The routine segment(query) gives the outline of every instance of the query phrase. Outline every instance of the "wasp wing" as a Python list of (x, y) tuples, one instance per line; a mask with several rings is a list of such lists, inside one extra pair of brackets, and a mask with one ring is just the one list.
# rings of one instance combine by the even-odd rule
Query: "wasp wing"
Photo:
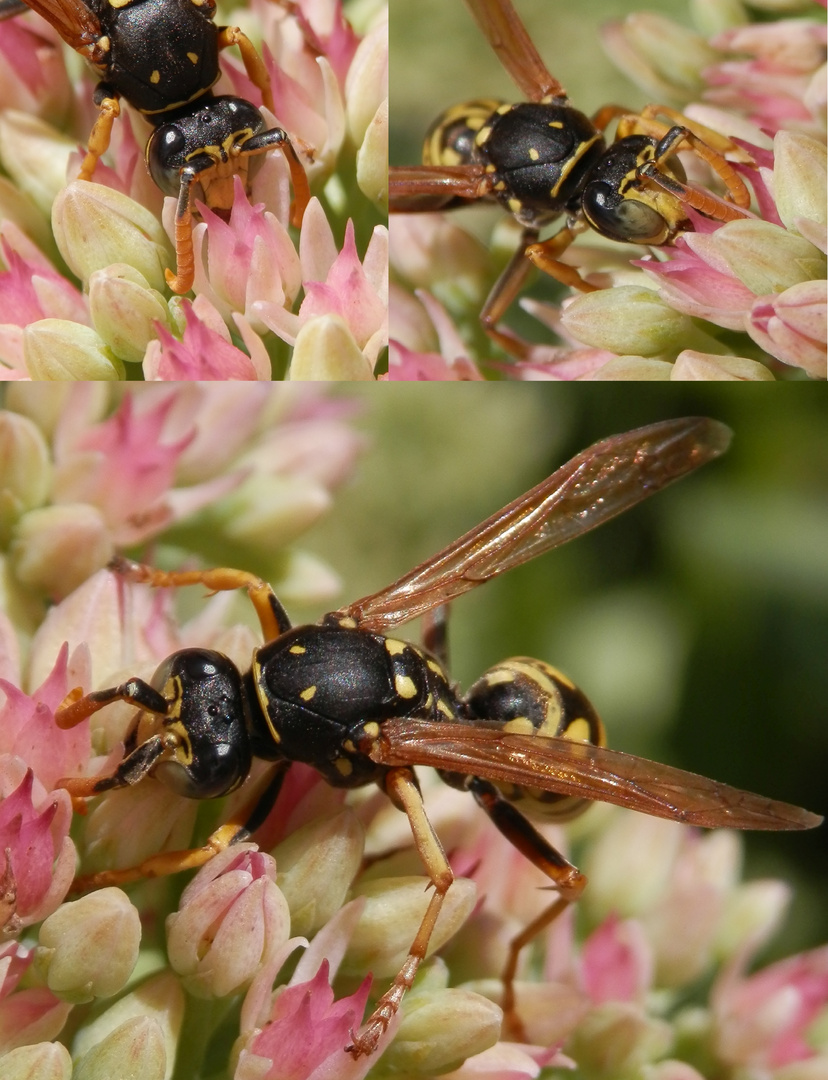
[(509, 0), (465, 0), (472, 15), (504, 68), (524, 95), (531, 101), (540, 101), (545, 97), (567, 97), (564, 88), (549, 72), (529, 36), (527, 31)]
[(486, 174), (484, 166), (471, 164), (460, 166), (425, 165), (413, 166), (397, 166), (389, 168), (389, 209), (393, 212), (435, 212), (469, 204), (490, 194), (492, 189), (491, 178)]
[(93, 62), (101, 59), (98, 55), (97, 44), (103, 33), (100, 21), (92, 8), (80, 0), (26, 0), (27, 6), (39, 14), (55, 28), (65, 42)]
[(558, 738), (503, 733), (502, 728), (484, 722), (472, 724), (442, 723), (416, 719), (384, 722), (380, 737), (369, 752), (373, 761), (390, 766), (426, 765), (449, 771), (478, 776), (500, 783), (533, 787), (583, 799), (608, 802), (648, 814), (699, 826), (765, 830), (807, 829), (820, 824), (822, 818), (803, 809), (742, 790), (687, 771), (600, 746)]
[(583, 451), (551, 476), (383, 590), (361, 599), (335, 614), (352, 618), (365, 629), (380, 631), (405, 622), (459, 596), (494, 577), (584, 533), (634, 505), (690, 471), (722, 454), (730, 442), (730, 429), (709, 418), (684, 418), (666, 421), (607, 438)]

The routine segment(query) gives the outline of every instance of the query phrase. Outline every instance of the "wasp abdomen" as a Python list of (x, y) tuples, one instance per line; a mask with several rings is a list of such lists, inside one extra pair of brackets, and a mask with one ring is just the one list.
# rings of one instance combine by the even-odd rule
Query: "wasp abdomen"
[[(604, 727), (597, 713), (585, 694), (557, 669), (542, 661), (524, 657), (516, 657), (494, 666), (472, 685), (465, 698), (465, 705), (473, 718), (498, 723), (504, 732), (522, 735), (563, 738), (605, 746)], [(498, 788), (509, 801), (528, 801), (532, 812), (547, 817), (565, 819), (579, 812), (585, 801), (548, 791), (516, 785), (499, 784)]]

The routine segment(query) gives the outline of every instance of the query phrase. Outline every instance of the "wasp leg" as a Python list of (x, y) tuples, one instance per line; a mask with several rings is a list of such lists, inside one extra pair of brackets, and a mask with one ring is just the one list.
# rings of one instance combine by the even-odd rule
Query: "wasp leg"
[(232, 26), (220, 27), (218, 38), (218, 46), (220, 50), (236, 45), (239, 49), (244, 65), (248, 77), (261, 92), (263, 104), (270, 112), (275, 114), (273, 95), (269, 76), (262, 58), (248, 37), (240, 28)]
[(533, 228), (525, 228), (519, 245), (491, 290), (480, 313), (480, 321), (487, 335), (503, 349), (517, 358), (525, 359), (528, 354), (528, 345), (509, 330), (498, 325), (509, 308), (522, 290), (531, 271), (531, 264), (527, 261), (526, 253), (538, 238), (538, 230)]
[(291, 224), (297, 228), (301, 226), (305, 211), (310, 200), (310, 190), (306, 172), (287, 133), (282, 129), (277, 127), (250, 138), (241, 145), (244, 154), (263, 152), (273, 148), (279, 149), (284, 156), (289, 170), (294, 196), (290, 214)]
[(526, 258), (543, 272), (565, 285), (583, 292), (599, 291), (598, 287), (584, 280), (577, 268), (560, 261), (559, 256), (563, 254), (579, 233), (583, 232), (587, 226), (581, 221), (561, 228), (556, 234), (544, 241), (530, 244), (525, 249)]
[(420, 964), (424, 958), (445, 896), (453, 880), (453, 875), (440, 842), (426, 814), (418, 787), (412, 771), (406, 768), (390, 769), (385, 781), (385, 789), (392, 800), (408, 817), (417, 849), (434, 887), (426, 912), (404, 963), (388, 991), (380, 998), (368, 1019), (357, 1034), (352, 1033), (352, 1043), (345, 1049), (355, 1058), (374, 1052), (380, 1039), (398, 1010), (404, 994), (411, 986)]
[(72, 886), (72, 892), (76, 894), (98, 888), (123, 885), (137, 880), (166, 876), (186, 870), (201, 867), (222, 851), (234, 844), (246, 841), (262, 823), (272, 809), (279, 794), (289, 763), (277, 763), (265, 789), (259, 792), (241, 808), (231, 821), (225, 823), (213, 832), (201, 847), (161, 853), (150, 857), (136, 866), (117, 870), (106, 870), (76, 878)]
[[(663, 105), (648, 105), (637, 115), (623, 116), (618, 125), (618, 138), (633, 134), (643, 134), (659, 140), (654, 165), (658, 165), (680, 149), (689, 149), (708, 164), (720, 178), (725, 186), (729, 200), (738, 207), (745, 209), (750, 206), (750, 193), (745, 183), (724, 156), (726, 152), (731, 152), (744, 164), (754, 164), (752, 158), (728, 138), (683, 116), (680, 112)], [(746, 216), (732, 211), (733, 217), (726, 218), (712, 210), (697, 206), (694, 197), (701, 197), (694, 189), (686, 187), (681, 197), (696, 208), (723, 220)], [(665, 116), (673, 123), (670, 128), (656, 118)], [(651, 168), (642, 173), (655, 180)]]
[(190, 191), (192, 183), (197, 179), (198, 170), (191, 165), (181, 169), (179, 192), (176, 209), (175, 224), (176, 274), (172, 273), (169, 269), (165, 269), (165, 279), (170, 290), (179, 296), (191, 291), (194, 279), (194, 256), (192, 234), (192, 215), (190, 207)]
[(120, 107), (117, 97), (107, 95), (103, 96), (99, 100), (96, 93), (96, 103), (100, 111), (90, 134), (87, 146), (87, 151), (78, 174), (78, 179), (90, 181), (100, 158), (105, 153), (109, 146), (113, 124), (120, 114)]
[(525, 1041), (525, 1031), (516, 1011), (514, 985), (519, 956), (523, 948), (552, 923), (570, 904), (579, 898), (587, 883), (586, 877), (558, 853), (516, 808), (503, 797), (491, 783), (474, 777), (467, 782), (467, 787), (498, 829), (516, 849), (551, 879), (559, 896), (510, 942), (507, 962), (501, 977), (503, 988), (502, 1006), (506, 1025), (520, 1041)]
[(246, 590), (259, 618), (265, 641), (272, 641), (291, 628), (291, 623), (282, 605), (267, 582), (255, 575), (248, 572), (230, 568), (217, 568), (201, 570), (167, 572), (120, 557), (116, 557), (109, 563), (109, 568), (131, 582), (149, 584), (155, 587), (179, 587), (201, 583), (212, 592), (227, 591), (242, 588)]

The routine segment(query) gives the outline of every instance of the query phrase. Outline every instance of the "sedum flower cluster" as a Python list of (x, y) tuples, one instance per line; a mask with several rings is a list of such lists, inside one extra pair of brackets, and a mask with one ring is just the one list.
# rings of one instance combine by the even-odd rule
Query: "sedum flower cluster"
[[(229, 221), (203, 207), (194, 229), (195, 281), (190, 298), (171, 297), (164, 270), (173, 265), (174, 205), (151, 181), (143, 158), (149, 125), (123, 104), (109, 151), (90, 181), (75, 179), (96, 111), (92, 103), (93, 79), (49, 25), (34, 15), (0, 22), (0, 213), (0, 378), (7, 380), (271, 380), (373, 379), (387, 340), (387, 232), (385, 227), (387, 123), (387, 12), (381, 0), (348, 7), (359, 32), (349, 22), (340, 0), (256, 0), (250, 10), (236, 7), (216, 17), (218, 22), (240, 23), (262, 50), (273, 87), (279, 121), (294, 139), (314, 193), (299, 233), (288, 228), (291, 193), (283, 155), (271, 152), (253, 180), (249, 197), (237, 177)], [(222, 55), (218, 93), (234, 93), (261, 105), (260, 95), (228, 49)]]
[(257, 1080), (356, 1080), (365, 1076), (506, 1080), (566, 1076), (613, 1080), (819, 1080), (828, 1070), (828, 948), (822, 947), (752, 971), (758, 954), (782, 921), (792, 890), (783, 881), (740, 881), (740, 839), (729, 832), (706, 833), (608, 807), (595, 807), (568, 831), (549, 827), (550, 841), (573, 854), (591, 881), (577, 913), (570, 909), (525, 950), (517, 976), (515, 1014), (504, 1019), (500, 979), (510, 940), (549, 903), (548, 880), (505, 840), (469, 797), (423, 774), (424, 801), (455, 871), (426, 962), (374, 1055), (354, 1060), (344, 1048), (402, 964), (428, 904), (428, 884), (405, 818), (378, 790), (335, 790), (306, 765), (292, 766), (272, 810), (252, 839), (217, 853), (193, 875), (134, 880), (116, 875), (151, 858), (201, 844), (220, 821), (239, 820), (268, 773), (256, 762), (248, 783), (218, 805), (183, 798), (152, 776), (74, 807), (61, 778), (110, 774), (122, 757), (135, 708), (116, 702), (69, 731), (57, 728), (53, 715), (70, 690), (114, 686), (130, 676), (149, 679), (160, 660), (186, 645), (216, 648), (246, 669), (261, 632), (239, 622), (220, 593), (185, 617), (170, 592), (125, 584), (103, 566), (113, 550), (147, 550), (164, 564), (243, 555), (268, 571), (282, 600), (320, 598), (333, 587), (330, 570), (283, 549), (324, 511), (362, 446), (342, 401), (326, 396), (188, 384), (113, 395), (103, 384), (35, 394), (24, 386), (9, 389), (0, 422), (3, 588), (0, 647), (0, 1072), (5, 1080), (110, 1080), (115, 1077)]
[[(485, 344), (477, 352), (468, 342), (482, 340), (475, 318), (494, 279), (487, 251), (445, 215), (395, 215), (392, 220), (393, 326), (390, 378), (426, 380), (471, 380), (495, 377), (528, 380), (689, 380), (766, 381), (789, 378), (826, 379), (826, 288), (825, 13), (816, 2), (777, 0), (748, 5), (736, 0), (696, 0), (690, 7), (696, 30), (654, 12), (636, 14), (604, 28), (604, 45), (612, 60), (656, 102), (678, 108), (691, 120), (728, 136), (753, 165), (733, 165), (753, 190), (750, 217), (722, 224), (688, 209), (693, 228), (668, 247), (649, 249), (609, 242), (587, 232), (565, 255), (600, 292), (570, 294), (560, 305), (524, 300), (521, 305), (542, 324), (541, 339), (559, 338), (559, 344), (519, 342), (518, 359), (489, 358)], [(691, 182), (716, 191), (716, 181), (693, 154), (679, 154)]]

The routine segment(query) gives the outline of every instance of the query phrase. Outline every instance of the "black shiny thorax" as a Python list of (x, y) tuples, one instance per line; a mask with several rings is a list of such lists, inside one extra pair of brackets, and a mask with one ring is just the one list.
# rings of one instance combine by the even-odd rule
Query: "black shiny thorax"
[(459, 704), (440, 663), (410, 643), (330, 621), (322, 625), (295, 627), (258, 650), (248, 680), (258, 699), (266, 726), (253, 734), (253, 754), (263, 758), (305, 762), (317, 768), (331, 785), (353, 787), (380, 779), (386, 768), (375, 765), (364, 751), (368, 741), (377, 736), (385, 719), (409, 717), (447, 721), (457, 717)]
[(575, 200), (593, 163), (599, 159), (605, 147), (603, 138), (586, 115), (566, 104), (553, 101), (540, 103), (523, 103), (502, 106), (479, 132), (476, 141), (476, 155), (495, 175), (495, 196), (525, 225), (538, 226), (553, 219)]
[(107, 62), (98, 69), (108, 87), (120, 94), (136, 108), (147, 114), (165, 112), (182, 106), (206, 92), (219, 79), (218, 27), (212, 22), (216, 6), (211, 0), (198, 4), (190, 0), (130, 0), (122, 5), (115, 5), (105, 0), (89, 0), (89, 6), (97, 15), (108, 40)]

